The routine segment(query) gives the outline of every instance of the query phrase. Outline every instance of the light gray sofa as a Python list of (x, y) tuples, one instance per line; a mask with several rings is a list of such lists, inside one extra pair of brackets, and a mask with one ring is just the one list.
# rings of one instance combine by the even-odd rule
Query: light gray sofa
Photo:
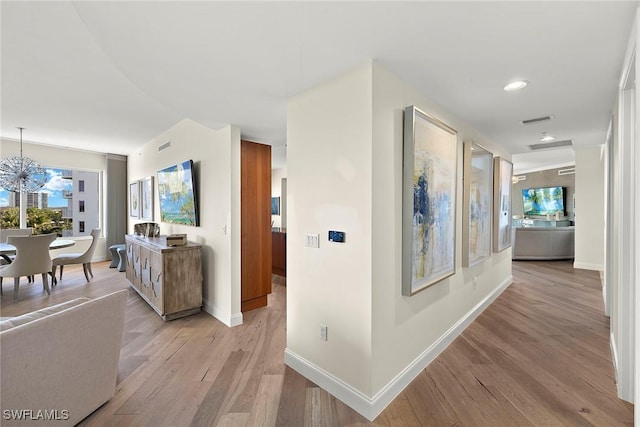
[(5, 426), (18, 425), (74, 426), (111, 398), (115, 391), (128, 290), (122, 290), (93, 300), (81, 298), (0, 322), (0, 342), (1, 424)]
[(575, 252), (575, 227), (519, 227), (513, 229), (513, 243), (512, 260), (544, 260), (573, 259)]

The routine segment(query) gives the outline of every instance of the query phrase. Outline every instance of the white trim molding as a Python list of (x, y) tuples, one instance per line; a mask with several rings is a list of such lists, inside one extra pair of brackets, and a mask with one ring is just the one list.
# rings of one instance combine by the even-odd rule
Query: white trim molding
[(511, 275), (474, 307), (448, 330), (433, 344), (423, 352), (384, 387), (372, 397), (367, 396), (289, 349), (285, 349), (285, 364), (313, 382), (366, 418), (372, 421), (435, 359), (514, 281)]
[(581, 262), (574, 262), (573, 268), (577, 269), (581, 269), (599, 271), (603, 271), (605, 270), (605, 266), (601, 264), (597, 264)]
[(610, 346), (611, 352), (615, 378), (614, 379), (617, 385), (618, 379), (618, 358), (616, 342), (615, 338), (615, 334), (611, 333), (610, 334)]
[(223, 311), (215, 308), (207, 299), (203, 299), (203, 310), (209, 314), (229, 327), (233, 327), (238, 326), (243, 324), (243, 317), (242, 313), (230, 314)]
[[(636, 78), (639, 58), (636, 51), (638, 42), (638, 13), (637, 11), (628, 45), (619, 86), (617, 123), (618, 135), (614, 151), (614, 170), (609, 172), (614, 180), (614, 193), (617, 197), (613, 198), (613, 211), (610, 220), (615, 222), (618, 232), (613, 241), (613, 257), (609, 260), (614, 268), (614, 280), (612, 284), (616, 289), (617, 300), (611, 313), (612, 331), (612, 344), (614, 351), (618, 394), (619, 398), (634, 403), (634, 397), (636, 332), (636, 301), (635, 288), (638, 281), (638, 272), (636, 268), (636, 254), (637, 250), (635, 212), (637, 189), (633, 187), (638, 173), (634, 170), (639, 154), (637, 147), (640, 139), (637, 131), (639, 94), (636, 88)], [(637, 404), (636, 413), (640, 414)]]

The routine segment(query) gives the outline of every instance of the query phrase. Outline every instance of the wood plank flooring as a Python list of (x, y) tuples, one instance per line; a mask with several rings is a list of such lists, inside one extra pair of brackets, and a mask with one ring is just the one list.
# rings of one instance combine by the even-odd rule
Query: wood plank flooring
[[(633, 426), (633, 406), (617, 399), (608, 341), (609, 333), (608, 320), (603, 313), (599, 273), (573, 269), (570, 262), (549, 262), (513, 262), (514, 283), (390, 404), (374, 422), (369, 422), (339, 401), (283, 364), (285, 341), (285, 279), (275, 275), (268, 307), (245, 313), (243, 325), (231, 329), (204, 313), (164, 323), (133, 290), (128, 300), (116, 395), (79, 425), (86, 426), (510, 426)], [(80, 267), (66, 267), (64, 278), (49, 296), (43, 293), (41, 282), (21, 284), (20, 301), (13, 303), (13, 284), (5, 283), (0, 308), (0, 316), (13, 316), (80, 296), (95, 297), (128, 287), (123, 274), (108, 268), (107, 262), (93, 265), (95, 278), (87, 285)]]

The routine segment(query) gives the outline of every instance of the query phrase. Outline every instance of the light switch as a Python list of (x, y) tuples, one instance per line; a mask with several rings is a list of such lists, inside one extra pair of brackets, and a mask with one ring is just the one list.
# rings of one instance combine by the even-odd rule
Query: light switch
[(305, 239), (305, 246), (309, 247), (318, 248), (319, 248), (319, 234), (306, 234)]

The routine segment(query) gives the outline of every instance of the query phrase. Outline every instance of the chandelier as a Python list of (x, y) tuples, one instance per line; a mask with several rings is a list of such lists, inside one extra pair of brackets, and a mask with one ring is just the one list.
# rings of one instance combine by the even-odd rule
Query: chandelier
[(24, 127), (17, 127), (20, 131), (20, 157), (14, 156), (0, 160), (0, 186), (6, 190), (14, 192), (20, 192), (31, 193), (35, 192), (44, 186), (48, 182), (49, 177), (45, 169), (35, 161), (27, 157), (23, 157), (22, 146), (22, 135)]

